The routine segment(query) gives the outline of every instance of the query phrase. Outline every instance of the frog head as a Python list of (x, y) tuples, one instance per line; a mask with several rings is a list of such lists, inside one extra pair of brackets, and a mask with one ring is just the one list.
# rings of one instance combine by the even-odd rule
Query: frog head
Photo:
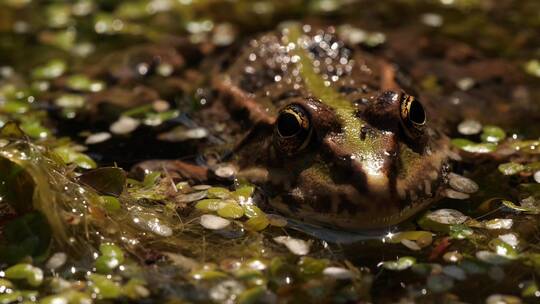
[(217, 84), (229, 105), (237, 106), (247, 113), (253, 125), (252, 131), (238, 145), (235, 153), (237, 162), (243, 170), (240, 174), (263, 186), (268, 192), (270, 205), (281, 213), (309, 222), (347, 229), (374, 229), (397, 224), (427, 206), (436, 199), (439, 185), (443, 179), (449, 140), (432, 126), (425, 110), (425, 104), (396, 86), (389, 88), (381, 84), (385, 78), (378, 71), (383, 65), (372, 55), (346, 48), (335, 36), (327, 32), (293, 33), (286, 31), (278, 35), (272, 34), (253, 41), (237, 58)]

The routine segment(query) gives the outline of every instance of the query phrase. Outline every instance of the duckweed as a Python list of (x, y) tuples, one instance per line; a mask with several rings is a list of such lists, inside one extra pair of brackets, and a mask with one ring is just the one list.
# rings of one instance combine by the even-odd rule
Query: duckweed
[(21, 263), (10, 267), (5, 270), (5, 278), (13, 280), (24, 280), (31, 286), (36, 287), (42, 284), (44, 277), (43, 271), (39, 268), (27, 263)]
[(75, 147), (69, 146), (61, 146), (54, 149), (53, 150), (57, 155), (61, 157), (65, 164), (75, 164), (80, 167), (84, 169), (92, 169), (98, 167), (95, 161), (87, 155), (77, 151)]
[(234, 219), (241, 218), (244, 214), (244, 210), (238, 203), (234, 202), (224, 202), (217, 211), (217, 214), (225, 218), (230, 218)]
[(231, 192), (227, 189), (223, 187), (212, 187), (208, 189), (207, 190), (207, 194), (210, 199), (215, 199), (217, 198), (222, 199), (226, 199), (230, 197), (231, 196)]
[(115, 299), (120, 297), (122, 293), (122, 290), (120, 285), (107, 277), (107, 276), (96, 274), (92, 274), (88, 276), (91, 283), (92, 282), (94, 291), (100, 298), (105, 299)]
[(244, 223), (245, 227), (250, 230), (255, 231), (261, 231), (265, 229), (270, 223), (267, 216), (263, 214), (261, 215), (254, 216), (245, 221)]
[[(460, 201), (445, 199), (439, 207), (391, 233), (349, 246), (332, 244), (286, 226), (287, 218), (260, 210), (255, 186), (233, 179), (240, 169), (231, 163), (216, 164), (211, 151), (205, 161), (223, 183), (201, 185), (181, 179), (166, 168), (161, 172), (148, 172), (141, 182), (138, 173), (132, 171), (126, 187), (126, 172), (116, 167), (116, 174), (95, 173), (96, 161), (127, 167), (140, 156), (149, 135), (172, 142), (161, 157), (172, 158), (191, 153), (194, 146), (229, 138), (228, 127), (220, 123), (198, 126), (188, 117), (208, 102), (206, 91), (191, 97), (189, 91), (199, 84), (193, 68), (198, 52), (210, 57), (231, 43), (247, 28), (270, 28), (285, 16), (332, 16), (332, 20), (351, 21), (343, 9), (355, 8), (354, 2), (344, 5), (336, 1), (286, 2), (264, 1), (155, 1), (119, 2), (86, 0), (69, 3), (10, 0), (2, 4), (0, 28), (9, 41), (0, 44), (5, 58), (23, 58), (21, 65), (16, 60), (0, 68), (0, 126), (15, 120), (30, 139), (15, 132), (0, 139), (0, 155), (25, 173), (11, 180), (11, 170), (2, 170), (0, 188), (0, 221), (2, 225), (0, 303), (55, 303), (134, 302), (157, 293), (151, 302), (171, 297), (170, 301), (259, 303), (264, 302), (378, 302), (382, 285), (400, 283), (392, 300), (415, 302), (453, 302), (520, 303), (519, 294), (533, 303), (540, 295), (534, 275), (540, 268), (540, 259), (534, 241), (540, 194), (538, 184), (540, 140), (525, 140), (527, 130), (510, 135), (509, 130), (470, 119), (461, 123), (457, 130), (464, 138), (454, 138), (451, 143), (466, 161), (452, 167), (458, 173), (473, 177), (479, 186), (450, 173), (446, 196)], [(499, 50), (489, 44), (491, 35), (507, 47), (503, 14), (496, 14), (498, 5), (491, 6), (498, 28), (485, 29), (482, 1), (439, 1), (420, 17), (441, 40), (449, 33), (459, 43), (445, 50), (449, 58), (461, 54), (461, 45), (468, 42), (467, 34), (456, 27), (453, 15), (459, 16), (462, 27), (472, 24), (485, 34), (479, 45), (494, 55), (507, 52), (515, 59), (528, 48)], [(460, 76), (447, 87), (443, 76), (420, 74), (420, 84), (431, 94), (443, 94), (462, 102), (490, 85), (479, 77)], [(364, 31), (355, 22), (364, 17), (353, 14), (355, 23), (337, 29), (350, 43), (386, 50), (386, 33)], [(461, 299), (463, 286), (474, 279), (495, 281), (507, 295), (488, 288), (472, 300)], [(365, 255), (382, 251), (397, 259), (381, 263), (382, 268), (402, 272), (381, 283), (389, 272), (374, 271)], [(180, 61), (169, 60), (167, 52), (149, 55), (132, 51), (132, 45), (165, 48), (172, 43)], [(511, 98), (524, 102), (537, 96), (534, 86), (519, 85), (512, 88)], [(374, 4), (371, 11), (394, 20), (409, 22), (407, 13), (396, 19), (383, 2)], [(536, 77), (539, 62), (526, 56), (525, 72)], [(228, 16), (216, 16), (209, 7), (231, 11)], [(530, 45), (530, 34), (520, 38), (524, 46)], [(496, 85), (509, 92), (506, 78)], [(481, 60), (482, 51), (474, 50), (474, 61)], [(278, 243), (271, 241), (277, 233), (285, 233)], [(499, 171), (483, 166), (485, 161), (497, 166)], [(526, 13), (520, 22), (534, 23)], [(91, 151), (76, 143), (82, 138)], [(122, 46), (121, 56), (114, 58), (117, 47)], [(493, 202), (479, 207), (479, 199)], [(96, 57), (103, 65), (90, 66)], [(416, 1), (398, 4), (406, 8)], [(223, 261), (233, 257), (232, 267)], [(416, 222), (423, 230), (412, 231)], [(207, 231), (210, 222), (216, 231)], [(477, 160), (483, 162), (478, 173)], [(56, 138), (60, 134), (74, 138)], [(149, 285), (142, 278), (152, 279)]]
[(101, 244), (99, 248), (101, 255), (96, 259), (95, 263), (95, 267), (97, 272), (106, 274), (110, 273), (124, 262), (124, 254), (121, 248), (113, 244)]
[(66, 80), (66, 84), (69, 88), (73, 90), (80, 91), (97, 92), (102, 91), (105, 87), (105, 83), (101, 81), (96, 81), (91, 79), (84, 75), (79, 74), (77, 75), (72, 75)]
[(472, 153), (478, 153), (480, 154), (493, 152), (496, 150), (497, 146), (496, 144), (488, 142), (489, 143), (476, 143), (471, 141), (467, 139), (463, 139), (457, 138), (459, 139), (452, 139), (451, 144), (452, 142), (452, 145), (463, 150), (464, 151)]
[(37, 79), (53, 79), (61, 76), (67, 71), (67, 66), (66, 62), (60, 59), (53, 59), (42, 66), (35, 68), (33, 72), (32, 71), (32, 76)]
[(254, 304), (260, 302), (261, 298), (264, 296), (265, 292), (265, 288), (263, 287), (253, 287), (251, 288), (246, 290), (239, 295), (238, 299), (238, 303), (241, 304)]
[(200, 209), (198, 210), (209, 212), (218, 211), (223, 203), (223, 200), (219, 199), (205, 199), (198, 201), (195, 206), (195, 208)]
[(483, 127), (482, 131), (481, 138), (483, 142), (492, 143), (498, 143), (505, 139), (506, 137), (506, 132), (502, 129), (499, 127), (491, 125), (487, 125)]
[(121, 209), (121, 204), (119, 200), (115, 197), (111, 196), (101, 196), (102, 201), (102, 205), (105, 210), (109, 212), (115, 212)]
[(67, 291), (59, 294), (48, 296), (40, 300), (40, 304), (56, 304), (60, 303), (79, 304), (87, 304), (92, 303), (92, 298), (88, 295), (84, 293), (76, 291)]

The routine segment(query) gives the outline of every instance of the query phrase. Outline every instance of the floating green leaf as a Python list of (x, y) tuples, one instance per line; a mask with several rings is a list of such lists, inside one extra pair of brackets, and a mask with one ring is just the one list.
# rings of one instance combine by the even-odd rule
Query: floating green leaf
[(491, 125), (487, 125), (483, 127), (483, 132), (482, 130), (481, 138), (483, 142), (494, 143), (498, 143), (506, 138), (506, 134), (504, 130), (499, 127)]
[(35, 287), (40, 286), (43, 281), (44, 275), (41, 269), (30, 264), (25, 263), (15, 264), (17, 265), (12, 266), (5, 270), (5, 277), (9, 279), (16, 280), (24, 280), (31, 286)]
[(464, 151), (472, 153), (476, 153), (480, 154), (493, 152), (497, 149), (497, 145), (493, 143), (475, 143), (469, 140), (460, 138), (456, 138), (458, 139), (452, 139), (451, 144), (452, 142), (452, 145)]

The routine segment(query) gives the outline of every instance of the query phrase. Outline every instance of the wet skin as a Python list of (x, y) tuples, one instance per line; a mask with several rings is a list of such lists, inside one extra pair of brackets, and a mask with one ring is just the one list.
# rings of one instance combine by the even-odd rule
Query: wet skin
[[(227, 124), (234, 134), (243, 134), (235, 143), (229, 158), (220, 160), (234, 163), (240, 169), (235, 177), (247, 179), (262, 188), (271, 209), (302, 222), (339, 229), (366, 230), (385, 228), (404, 221), (439, 199), (440, 186), (444, 184), (450, 142), (433, 123), (438, 117), (427, 117), (427, 113), (437, 113), (437, 109), (427, 100), (419, 100), (403, 89), (396, 76), (394, 66), (383, 58), (347, 45), (332, 28), (313, 29), (308, 26), (294, 26), (253, 38), (237, 51), (229, 53), (220, 64), (210, 61), (211, 87), (217, 94), (197, 114), (195, 119), (203, 125), (218, 122)], [(149, 160), (136, 166), (134, 170), (166, 170), (180, 178), (201, 181), (208, 180), (208, 169), (178, 160), (172, 161)]]
[(247, 136), (238, 143), (233, 154), (233, 160), (241, 168), (240, 177), (246, 177), (264, 188), (269, 196), (269, 204), (282, 214), (305, 221), (342, 229), (376, 229), (394, 225), (405, 220), (426, 207), (438, 198), (438, 189), (444, 178), (449, 140), (432, 126), (423, 107), (432, 106), (407, 94), (395, 79), (393, 66), (382, 59), (346, 45), (332, 29), (318, 30), (306, 26), (288, 28), (255, 38), (224, 64), (212, 81), (220, 97), (213, 102), (223, 103), (230, 112), (244, 112), (250, 127)]

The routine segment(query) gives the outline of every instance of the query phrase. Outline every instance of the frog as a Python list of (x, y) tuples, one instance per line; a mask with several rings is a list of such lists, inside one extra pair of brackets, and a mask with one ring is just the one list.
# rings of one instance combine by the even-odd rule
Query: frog
[[(430, 120), (427, 109), (433, 106), (409, 93), (401, 83), (392, 63), (357, 47), (347, 45), (333, 28), (318, 28), (307, 25), (294, 25), (277, 30), (252, 39), (219, 63), (212, 71), (211, 85), (216, 94), (206, 110), (221, 112), (225, 122), (234, 119), (245, 129), (225, 160), (239, 168), (234, 178), (247, 180), (261, 187), (265, 195), (265, 208), (273, 210), (289, 218), (334, 229), (361, 231), (391, 227), (407, 220), (439, 199), (448, 170), (449, 140)], [(172, 170), (182, 171), (182, 175), (205, 179), (208, 172), (192, 164), (176, 161)]]

